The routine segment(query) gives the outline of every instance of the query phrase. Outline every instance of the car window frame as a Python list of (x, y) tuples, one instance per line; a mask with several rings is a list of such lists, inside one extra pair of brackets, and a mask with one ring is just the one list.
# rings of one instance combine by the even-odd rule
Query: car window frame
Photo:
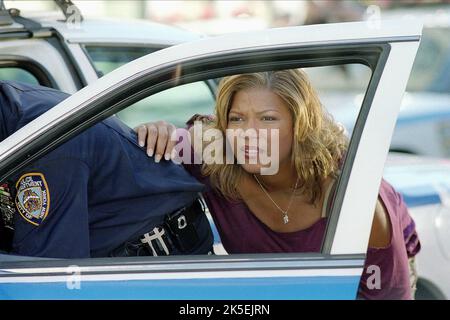
[(71, 72), (70, 78), (71, 78), (75, 86), (78, 90), (88, 85), (88, 80), (85, 74), (77, 62), (73, 53), (70, 49), (63, 36), (57, 31), (53, 29), (51, 36), (44, 38), (44, 40), (52, 46), (60, 55), (64, 61), (66, 66)]
[[(261, 61), (257, 64), (254, 62), (242, 70), (242, 66), (236, 67), (230, 67), (224, 66), (219, 74), (215, 74), (213, 79), (230, 74), (248, 72), (260, 70), (261, 66), (267, 69), (272, 66), (280, 69), (319, 66), (352, 63), (362, 63), (372, 69), (378, 65), (381, 69), (377, 73), (377, 77), (372, 76), (366, 91), (366, 95), (373, 95), (377, 88), (378, 83), (385, 61), (379, 64), (380, 54), (385, 51), (384, 60), (389, 53), (390, 44), (376, 42), (367, 44), (336, 44), (304, 46), (297, 48), (282, 49), (277, 48), (261, 52), (256, 51), (253, 58), (251, 52), (231, 53), (229, 59), (236, 55), (244, 60), (254, 60), (258, 57)], [(210, 71), (201, 72), (194, 77), (189, 71), (186, 79), (181, 78), (174, 82), (170, 77), (174, 70), (171, 68), (158, 78), (153, 74), (138, 79), (144, 86), (129, 81), (120, 88), (126, 95), (116, 100), (120, 101), (115, 103), (107, 99), (97, 102), (97, 106), (109, 106), (101, 112), (83, 124), (79, 129), (86, 128), (96, 120), (101, 120), (115, 113), (129, 105), (150, 95), (172, 87), (205, 79)], [(339, 216), (329, 220), (323, 246), (321, 254), (327, 254), (328, 244), (332, 243), (331, 236), (327, 236), (329, 231), (334, 232)], [(348, 176), (346, 180), (339, 178), (334, 207), (338, 208), (345, 193), (345, 185), (348, 181)], [(362, 131), (364, 123), (354, 130), (354, 135), (351, 140), (349, 150), (350, 155), (358, 146), (359, 141), (355, 132)], [(280, 65), (276, 61), (280, 58), (281, 50), (288, 56), (299, 55), (306, 55), (305, 59), (297, 59), (286, 61)], [(364, 99), (362, 109), (369, 111), (372, 96)], [(351, 169), (354, 158), (350, 157), (343, 169), (343, 174)], [(217, 58), (211, 57), (209, 63), (218, 63)], [(149, 85), (148, 77), (153, 78), (154, 86)], [(220, 56), (220, 61), (225, 65), (223, 56)], [(61, 137), (61, 141), (65, 141), (70, 137)], [(57, 137), (53, 136), (47, 142), (53, 141)], [(190, 68), (199, 68), (195, 64)], [(355, 55), (355, 51), (359, 51), (359, 55)], [(318, 53), (320, 57), (312, 57)], [(336, 209), (331, 212), (336, 215)], [(68, 131), (74, 134), (73, 129)], [(166, 79), (160, 79), (166, 75)], [(206, 62), (202, 59), (201, 64)], [(176, 69), (176, 64), (172, 67)], [(185, 64), (185, 68), (190, 67)], [(332, 56), (333, 52), (336, 56)]]
[(55, 80), (51, 74), (38, 62), (28, 57), (21, 56), (15, 55), (6, 55), (0, 54), (0, 68), (6, 68), (10, 67), (14, 68), (18, 68), (26, 71), (33, 75), (40, 85), (51, 88), (57, 89), (59, 90), (60, 88)]

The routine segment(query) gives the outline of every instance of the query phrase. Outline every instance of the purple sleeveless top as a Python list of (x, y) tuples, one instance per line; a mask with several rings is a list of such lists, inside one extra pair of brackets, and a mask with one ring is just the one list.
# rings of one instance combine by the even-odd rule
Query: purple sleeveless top
[[(327, 218), (321, 218), (309, 228), (294, 232), (282, 233), (273, 231), (253, 214), (243, 201), (229, 201), (210, 186), (209, 179), (201, 174), (199, 165), (185, 165), (186, 169), (200, 181), (206, 185), (206, 189), (203, 195), (219, 232), (223, 246), (229, 254), (238, 253), (280, 253), (293, 252), (302, 253), (320, 252), (322, 241), (326, 230)], [(410, 216), (401, 195), (394, 190), (386, 181), (382, 180), (379, 196), (386, 208), (391, 224), (391, 242), (386, 248), (368, 248), (364, 269), (359, 285), (358, 298), (367, 299), (411, 299), (411, 293), (409, 275), (408, 257), (413, 257), (420, 249), (420, 245), (415, 228), (414, 222)], [(373, 269), (366, 269), (372, 265), (379, 266), (381, 282), (378, 290), (373, 288)]]

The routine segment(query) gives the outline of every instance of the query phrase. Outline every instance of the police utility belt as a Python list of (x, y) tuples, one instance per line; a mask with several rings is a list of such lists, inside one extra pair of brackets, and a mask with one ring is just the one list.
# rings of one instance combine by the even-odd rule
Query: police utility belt
[(184, 207), (166, 215), (164, 221), (161, 225), (155, 227), (148, 232), (131, 241), (128, 241), (111, 252), (110, 256), (114, 257), (129, 256), (160, 256), (176, 254), (188, 254), (199, 244), (200, 240), (196, 229), (194, 223), (200, 216), (204, 214), (204, 206), (201, 200), (197, 199), (189, 207)]

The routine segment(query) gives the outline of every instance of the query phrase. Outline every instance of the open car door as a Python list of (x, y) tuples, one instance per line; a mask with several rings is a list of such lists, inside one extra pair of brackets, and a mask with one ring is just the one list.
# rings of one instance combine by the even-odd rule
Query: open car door
[(45, 259), (0, 254), (0, 298), (5, 299), (201, 299), (355, 299), (363, 270), (375, 205), (391, 137), (401, 101), (420, 40), (421, 26), (406, 22), (383, 22), (377, 27), (364, 22), (305, 26), (229, 35), (201, 40), (172, 47), (150, 54), (123, 66), (76, 93), (0, 143), (0, 182), (19, 169), (95, 123), (109, 117), (139, 100), (181, 85), (218, 78), (231, 74), (281, 69), (336, 65), (350, 63), (362, 64), (370, 68), (371, 76), (352, 135), (349, 147), (338, 183), (321, 253), (252, 254), (87, 259), (79, 260)]

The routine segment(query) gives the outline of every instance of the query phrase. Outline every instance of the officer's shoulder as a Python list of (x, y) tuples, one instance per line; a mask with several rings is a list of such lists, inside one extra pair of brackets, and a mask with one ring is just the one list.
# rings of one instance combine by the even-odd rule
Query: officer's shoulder
[(69, 94), (62, 91), (47, 87), (9, 80), (0, 80), (0, 91), (5, 103), (12, 103), (19, 106), (20, 112), (25, 114), (30, 113), (34, 115), (38, 115), (41, 113), (46, 111), (70, 96)]
[(31, 84), (23, 82), (16, 81), (10, 80), (0, 80), (0, 88), (2, 89), (6, 89), (13, 90), (19, 93), (40, 92), (59, 94), (67, 96), (69, 96), (69, 94), (59, 90), (52, 88), (36, 84)]

